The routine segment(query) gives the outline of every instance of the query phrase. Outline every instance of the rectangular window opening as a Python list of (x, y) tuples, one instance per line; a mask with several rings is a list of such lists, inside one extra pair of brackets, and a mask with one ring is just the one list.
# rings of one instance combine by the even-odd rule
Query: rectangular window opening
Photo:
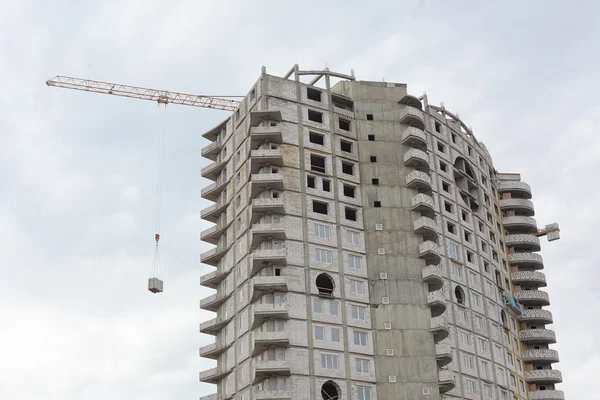
[(320, 112), (319, 112), (312, 110), (308, 110), (308, 119), (311, 121), (319, 123), (323, 123), (323, 114)]
[(350, 131), (351, 129), (350, 121), (340, 118), (339, 119), (339, 127), (341, 130)]
[(314, 171), (324, 173), (326, 172), (325, 161), (325, 157), (316, 155), (311, 153), (310, 157), (311, 165), (311, 170)]
[(321, 98), (322, 92), (318, 90), (308, 87), (307, 90), (307, 98), (314, 101), (321, 102)]
[(328, 214), (328, 203), (321, 202), (313, 200), (313, 212), (326, 215)]
[(350, 163), (344, 162), (342, 162), (342, 172), (346, 174), (353, 175), (354, 169), (354, 165)]
[(324, 145), (324, 135), (317, 133), (313, 132), (309, 132), (309, 141), (312, 143), (320, 145)]
[(347, 220), (356, 221), (357, 221), (357, 210), (352, 208), (346, 207), (345, 210), (345, 217)]
[(350, 153), (352, 152), (352, 142), (349, 142), (344, 140), (340, 140), (340, 145), (341, 151), (347, 152)]
[(374, 118), (373, 119), (373, 114), (366, 114), (367, 121), (368, 120), (373, 120)]
[(344, 196), (352, 198), (355, 198), (355, 187), (343, 184), (343, 192)]

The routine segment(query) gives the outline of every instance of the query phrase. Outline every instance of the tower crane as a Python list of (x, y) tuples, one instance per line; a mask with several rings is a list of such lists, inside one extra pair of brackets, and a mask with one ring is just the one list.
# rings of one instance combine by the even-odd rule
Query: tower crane
[[(125, 97), (144, 100), (155, 101), (159, 104), (175, 104), (229, 111), (235, 111), (239, 106), (241, 102), (229, 98), (242, 96), (214, 96), (191, 94), (126, 85), (64, 76), (56, 76), (45, 81), (48, 86)], [(159, 293), (163, 291), (163, 281), (159, 278), (160, 270), (158, 258), (158, 243), (161, 235), (157, 232), (155, 237), (156, 249), (151, 273), (152, 277), (148, 281), (148, 290), (153, 293)], [(159, 143), (159, 157), (157, 170), (157, 231), (159, 230), (160, 187), (161, 153), (160, 138)]]

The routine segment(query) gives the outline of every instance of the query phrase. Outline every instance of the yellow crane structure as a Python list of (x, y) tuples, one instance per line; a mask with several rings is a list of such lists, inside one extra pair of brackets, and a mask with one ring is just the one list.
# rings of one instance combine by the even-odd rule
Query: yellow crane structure
[[(56, 76), (45, 81), (47, 86), (76, 90), (151, 101), (155, 101), (160, 105), (174, 104), (228, 111), (235, 111), (240, 105), (239, 101), (231, 99), (229, 97), (244, 97), (242, 96), (214, 96), (182, 93), (165, 90), (160, 90), (107, 82), (63, 76)], [(158, 257), (158, 243), (161, 235), (157, 232), (154, 237), (156, 244), (156, 249), (151, 273), (152, 277), (148, 279), (148, 290), (154, 294), (163, 292), (163, 282), (160, 278), (160, 267)], [(161, 147), (159, 138), (159, 155), (157, 177), (157, 231), (161, 229), (159, 219), (160, 215), (160, 194)]]

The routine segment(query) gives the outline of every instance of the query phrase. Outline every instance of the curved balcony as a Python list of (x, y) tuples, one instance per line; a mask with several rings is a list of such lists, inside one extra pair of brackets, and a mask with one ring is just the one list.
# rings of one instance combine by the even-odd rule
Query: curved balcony
[(204, 346), (199, 349), (200, 357), (213, 359), (217, 359), (219, 355), (223, 353), (228, 347), (229, 346), (224, 346), (219, 343), (214, 343)]
[(250, 128), (251, 148), (256, 148), (264, 143), (283, 143), (282, 136), (282, 127), (280, 123), (276, 126), (258, 126)]
[(252, 197), (255, 198), (260, 193), (266, 190), (277, 190), (279, 191), (284, 190), (284, 184), (283, 175), (279, 173), (257, 173), (251, 175)]
[(511, 273), (511, 279), (513, 283), (521, 285), (527, 285), (531, 286), (542, 287), (547, 286), (546, 279), (545, 275), (543, 273), (534, 271), (520, 271)]
[(440, 249), (438, 244), (432, 241), (427, 240), (419, 245), (419, 257), (421, 258), (434, 260), (441, 261), (440, 253)]
[(508, 254), (508, 260), (511, 265), (522, 266), (526, 268), (543, 269), (543, 259), (541, 255), (534, 253), (524, 252), (526, 253), (514, 253)]
[(439, 265), (428, 265), (422, 269), (422, 275), (423, 281), (429, 285), (429, 290), (440, 290), (443, 286), (443, 277), (444, 279), (443, 268)]
[(522, 304), (526, 305), (528, 304), (532, 304), (546, 306), (550, 304), (549, 300), (549, 296), (546, 292), (538, 290), (521, 290), (513, 293), (514, 297)]
[(427, 293), (427, 306), (430, 307), (432, 315), (435, 316), (441, 315), (446, 309), (445, 299), (444, 294), (442, 290), (435, 290)]
[(532, 324), (536, 323), (547, 324), (553, 324), (553, 317), (551, 312), (547, 310), (537, 309), (526, 309), (523, 311), (523, 315), (519, 316), (519, 322), (528, 322)]
[(285, 240), (286, 238), (285, 223), (256, 223), (252, 225), (251, 233), (252, 237), (251, 247), (256, 247), (261, 243), (266, 240), (274, 239), (281, 240)]
[(201, 232), (200, 239), (202, 241), (216, 245), (219, 239), (223, 234), (226, 230), (230, 224), (224, 218), (220, 221), (219, 221), (213, 226)]
[(223, 281), (226, 278), (227, 274), (222, 272), (218, 269), (210, 273), (201, 276), (200, 281), (200, 285), (206, 287), (214, 289), (218, 287), (219, 283)]
[(254, 376), (253, 385), (263, 380), (268, 378), (273, 375), (282, 376), (290, 376), (291, 372), (290, 361), (286, 360), (281, 361), (279, 360), (270, 360), (260, 361), (256, 360), (254, 366)]
[(432, 197), (426, 194), (422, 193), (418, 193), (418, 194), (414, 196), (411, 200), (411, 211), (428, 212), (435, 213), (435, 205), (434, 201)]
[(203, 148), (202, 147), (201, 154), (202, 156), (209, 159), (215, 162), (222, 148), (221, 142), (220, 141), (216, 141), (211, 143)]
[(208, 264), (208, 265), (217, 266), (218, 262), (225, 254), (228, 248), (220, 245), (216, 247), (201, 254), (201, 263)]
[(414, 232), (418, 234), (437, 237), (437, 232), (438, 226), (436, 221), (426, 216), (422, 216), (416, 220), (413, 224)]
[(435, 345), (435, 356), (438, 366), (438, 367), (442, 367), (452, 362), (452, 352), (450, 344), (443, 344), (439, 343)]
[(563, 391), (558, 390), (547, 390), (541, 391), (529, 391), (529, 400), (563, 400), (565, 399)]
[(272, 265), (282, 266), (287, 264), (287, 253), (285, 248), (281, 249), (257, 249), (252, 252), (252, 268), (251, 275), (253, 275), (261, 270), (267, 266), (274, 266)]
[(201, 211), (201, 219), (211, 222), (216, 223), (223, 212), (227, 207), (228, 203), (223, 201), (217, 201), (216, 203), (206, 208)]
[(273, 346), (278, 347), (289, 347), (290, 343), (289, 336), (290, 338), (290, 331), (277, 331), (275, 332), (253, 332), (253, 342), (252, 357), (254, 357), (268, 349)]
[(408, 106), (403, 108), (400, 112), (400, 123), (409, 125), (417, 128), (421, 130), (425, 130), (425, 125), (424, 121), (423, 112), (415, 107)]
[(207, 179), (211, 180), (216, 181), (219, 176), (221, 172), (225, 167), (228, 161), (214, 161), (214, 162), (205, 167), (201, 171), (201, 176)]
[(283, 166), (283, 148), (278, 148), (276, 149), (260, 149), (251, 151), (251, 169), (252, 173), (257, 173), (263, 166), (268, 165)]
[(530, 185), (524, 182), (518, 181), (504, 180), (500, 180), (497, 188), (499, 193), (503, 193), (510, 192), (513, 196), (511, 197), (518, 198), (531, 199), (532, 195)]
[(522, 329), (519, 334), (521, 341), (526, 344), (545, 344), (556, 343), (556, 336), (554, 331), (547, 329)]
[(402, 143), (410, 146), (417, 147), (427, 147), (427, 141), (426, 136), (424, 131), (415, 127), (407, 127), (402, 134)]
[(502, 223), (506, 230), (519, 230), (533, 233), (538, 231), (536, 219), (524, 216), (508, 216), (502, 218)]
[(212, 201), (216, 201), (223, 190), (226, 186), (229, 180), (220, 178), (213, 183), (206, 187), (201, 190), (201, 197), (208, 200)]
[(255, 223), (266, 214), (274, 214), (285, 215), (286, 211), (284, 199), (280, 197), (276, 198), (272, 198), (256, 198), (252, 200), (252, 217), (251, 222)]
[(253, 392), (253, 399), (256, 400), (292, 400), (292, 396), (290, 391), (282, 391), (272, 390), (260, 391), (258, 390)]
[(530, 234), (510, 234), (505, 236), (505, 241), (507, 246), (512, 247), (517, 250), (539, 251), (541, 249), (540, 244), (539, 238)]
[(438, 380), (439, 390), (440, 393), (445, 393), (451, 390), (455, 387), (455, 377), (453, 371), (449, 370), (439, 370), (439, 376)]
[(279, 292), (288, 292), (288, 287), (286, 278), (282, 276), (257, 276), (252, 278), (251, 285), (251, 301), (254, 302), (265, 294), (276, 291)]
[(230, 318), (223, 318), (217, 317), (201, 323), (199, 327), (199, 331), (206, 334), (215, 335), (232, 319)]
[(514, 210), (519, 212), (520, 214), (528, 216), (533, 216), (535, 213), (533, 204), (530, 200), (517, 198), (512, 198), (508, 199), (502, 199), (498, 202), (502, 211), (510, 210)]
[(422, 171), (414, 170), (406, 175), (406, 186), (410, 188), (417, 189), (424, 189), (431, 192), (432, 188), (432, 182), (431, 178), (429, 174)]
[(412, 148), (404, 153), (404, 165), (427, 171), (429, 171), (430, 167), (429, 158), (427, 153), (421, 150), (414, 148)]
[(523, 351), (523, 360), (526, 362), (531, 363), (533, 362), (542, 364), (543, 363), (555, 363), (559, 362), (559, 358), (557, 350), (547, 349), (529, 349)]
[(445, 315), (439, 315), (441, 316), (432, 317), (430, 321), (430, 327), (429, 331), (433, 334), (435, 344), (441, 341), (445, 339), (449, 336), (449, 332), (448, 323)]
[(266, 321), (270, 319), (282, 319), (286, 320), (289, 319), (289, 314), (287, 305), (265, 304), (254, 304), (252, 307), (252, 315), (253, 321), (250, 329), (255, 329)]
[(552, 369), (543, 369), (539, 370), (525, 371), (524, 377), (527, 383), (546, 384), (557, 384), (562, 382), (562, 375), (560, 371)]
[(208, 383), (216, 384), (226, 376), (230, 372), (220, 367), (216, 367), (203, 371), (201, 371), (199, 375), (199, 379), (201, 382)]

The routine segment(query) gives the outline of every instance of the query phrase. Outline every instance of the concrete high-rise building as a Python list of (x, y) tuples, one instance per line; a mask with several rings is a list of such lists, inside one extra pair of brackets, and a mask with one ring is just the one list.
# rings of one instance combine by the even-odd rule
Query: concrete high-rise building
[(456, 114), (428, 103), (427, 96), (409, 96), (406, 84), (362, 81), (331, 71), (300, 71), (296, 65), (284, 78), (263, 73), (242, 102), (240, 108), (218, 126), (203, 135), (212, 142), (201, 153), (213, 162), (202, 170), (202, 176), (215, 182), (202, 190), (202, 197), (216, 203), (203, 210), (200, 217), (216, 225), (201, 233), (201, 240), (217, 246), (201, 255), (201, 261), (216, 269), (200, 278), (203, 286), (216, 289), (216, 294), (201, 300), (200, 308), (216, 312), (216, 317), (200, 324), (200, 331), (215, 336), (215, 343), (201, 348), (200, 356), (217, 360), (217, 367), (200, 373), (200, 381), (217, 384), (217, 394), (201, 397), (206, 400), (305, 399), (373, 400), (412, 399), (564, 399), (563, 393), (555, 388), (562, 374), (552, 367), (559, 355), (549, 346), (556, 341), (554, 332), (545, 327), (553, 322), (547, 293), (538, 289), (546, 285), (540, 248), (530, 187), (515, 173), (498, 173), (486, 148)]

